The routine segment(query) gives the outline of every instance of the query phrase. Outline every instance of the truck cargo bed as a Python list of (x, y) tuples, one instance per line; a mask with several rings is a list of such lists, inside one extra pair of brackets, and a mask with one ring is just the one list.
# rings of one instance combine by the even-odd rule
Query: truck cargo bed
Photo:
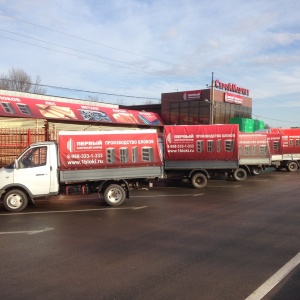
[(81, 170), (74, 170), (60, 171), (60, 182), (71, 182), (92, 181), (98, 181), (112, 179), (119, 179), (148, 178), (163, 178), (163, 173), (162, 168), (158, 166), (150, 166), (148, 167), (122, 168), (101, 169)]

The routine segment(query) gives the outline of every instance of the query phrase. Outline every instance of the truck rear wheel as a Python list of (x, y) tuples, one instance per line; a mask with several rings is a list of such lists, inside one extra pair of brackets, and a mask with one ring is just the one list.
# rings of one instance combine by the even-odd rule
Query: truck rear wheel
[(192, 185), (196, 188), (204, 188), (207, 184), (207, 179), (205, 175), (201, 173), (197, 173), (192, 176), (191, 181)]
[(262, 173), (263, 169), (261, 166), (253, 166), (251, 169), (251, 174), (255, 176), (260, 175)]
[(296, 162), (292, 161), (293, 162), (289, 162), (287, 165), (287, 169), (289, 172), (293, 172), (297, 171), (298, 167), (298, 164)]
[(104, 199), (108, 205), (113, 206), (117, 206), (121, 205), (124, 201), (126, 197), (126, 195), (125, 191), (120, 185), (116, 184), (110, 184), (105, 190), (104, 195)]
[(244, 181), (247, 177), (247, 173), (244, 169), (240, 168), (236, 169), (233, 173), (233, 178), (237, 181)]
[(4, 206), (7, 210), (13, 212), (17, 212), (21, 211), (26, 208), (26, 207), (28, 203), (28, 198), (26, 194), (22, 191), (17, 189), (15, 189), (6, 193), (3, 200)]

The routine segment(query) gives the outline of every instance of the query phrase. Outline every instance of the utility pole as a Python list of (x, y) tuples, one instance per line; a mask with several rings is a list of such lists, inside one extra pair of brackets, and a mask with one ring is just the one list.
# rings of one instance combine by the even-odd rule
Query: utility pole
[(210, 124), (214, 124), (214, 72), (212, 72), (211, 88), (210, 95)]

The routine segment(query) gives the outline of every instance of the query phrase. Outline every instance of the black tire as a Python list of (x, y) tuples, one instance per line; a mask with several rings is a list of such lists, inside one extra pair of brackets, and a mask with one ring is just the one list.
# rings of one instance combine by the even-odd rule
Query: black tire
[(200, 188), (204, 188), (207, 184), (207, 179), (205, 175), (201, 173), (197, 173), (193, 175), (191, 179), (191, 184), (192, 182), (193, 187), (200, 189)]
[(263, 168), (260, 166), (253, 166), (251, 169), (251, 174), (255, 176), (262, 174)]
[(17, 212), (21, 211), (26, 208), (26, 207), (28, 203), (28, 198), (26, 194), (22, 191), (17, 189), (15, 189), (6, 193), (3, 200), (4, 206), (6, 209), (7, 210), (11, 212)]
[(287, 164), (287, 169), (289, 172), (293, 172), (297, 171), (298, 167), (298, 164), (296, 162), (292, 161)]
[(126, 195), (125, 191), (120, 185), (116, 184), (110, 184), (105, 190), (104, 195), (104, 199), (108, 205), (113, 206), (117, 206), (121, 205), (124, 201), (126, 197)]
[(233, 173), (233, 178), (237, 181), (244, 181), (247, 177), (247, 173), (244, 169), (240, 168), (236, 169)]

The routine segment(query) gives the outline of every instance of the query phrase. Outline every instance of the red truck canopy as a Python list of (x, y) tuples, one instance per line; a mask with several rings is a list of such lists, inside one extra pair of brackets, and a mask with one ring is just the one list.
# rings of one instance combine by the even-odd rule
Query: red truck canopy
[(180, 125), (164, 126), (164, 145), (165, 161), (199, 161), (203, 160), (208, 161), (219, 161), (238, 161), (238, 140), (239, 128), (237, 124), (223, 124), (221, 125)]
[(300, 128), (289, 128), (285, 129), (279, 128), (272, 128), (268, 134), (268, 138), (270, 146), (271, 152), (273, 154), (293, 154), (300, 153)]
[(92, 169), (123, 168), (145, 166), (162, 166), (162, 159), (158, 143), (158, 138), (156, 130), (135, 130), (101, 131), (88, 131), (90, 132), (68, 131), (59, 133), (59, 148), (60, 170)]

